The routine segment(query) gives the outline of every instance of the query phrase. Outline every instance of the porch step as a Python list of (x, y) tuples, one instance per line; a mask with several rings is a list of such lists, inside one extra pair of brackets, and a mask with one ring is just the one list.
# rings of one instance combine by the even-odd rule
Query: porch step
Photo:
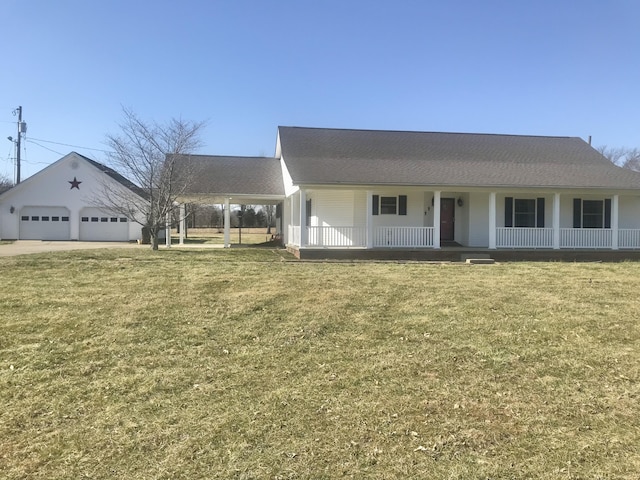
[(495, 260), (490, 258), (467, 258), (466, 261), (467, 264), (495, 264)]
[(461, 261), (466, 261), (469, 259), (489, 259), (491, 258), (490, 254), (486, 253), (477, 253), (473, 252), (475, 253), (467, 253), (461, 254)]

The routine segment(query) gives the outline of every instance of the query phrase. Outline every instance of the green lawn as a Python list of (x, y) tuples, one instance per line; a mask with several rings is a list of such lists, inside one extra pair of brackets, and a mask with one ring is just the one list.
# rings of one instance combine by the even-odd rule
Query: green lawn
[(156, 251), (133, 249), (60, 253), (0, 259), (0, 477), (10, 479), (93, 478), (160, 479), (230, 478), (234, 479), (345, 478), (513, 479), (532, 478), (585, 479), (636, 479), (640, 470), (640, 390), (639, 263), (514, 263), (484, 266), (416, 263), (298, 263), (276, 250), (242, 249), (198, 251), (176, 249)]

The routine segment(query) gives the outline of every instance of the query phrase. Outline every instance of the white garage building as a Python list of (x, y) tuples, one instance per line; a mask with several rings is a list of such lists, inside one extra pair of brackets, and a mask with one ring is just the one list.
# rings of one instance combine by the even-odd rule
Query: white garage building
[(59, 160), (0, 195), (0, 239), (45, 240), (114, 241), (134, 241), (141, 238), (141, 225), (131, 219), (96, 206), (96, 200), (100, 198), (105, 190), (126, 188), (133, 192), (136, 186), (111, 169), (84, 156), (72, 152)]

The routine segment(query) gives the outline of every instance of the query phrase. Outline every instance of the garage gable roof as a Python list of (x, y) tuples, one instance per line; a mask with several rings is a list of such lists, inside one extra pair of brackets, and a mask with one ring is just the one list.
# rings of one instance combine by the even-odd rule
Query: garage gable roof
[(33, 179), (44, 174), (56, 165), (68, 160), (72, 157), (85, 161), (98, 170), (108, 176), (112, 179), (143, 198), (147, 197), (146, 196), (145, 192), (140, 188), (114, 170), (94, 160), (72, 151), (60, 159), (31, 176), (0, 195), (0, 200), (9, 197), (15, 192), (28, 187), (32, 180)]
[(616, 166), (580, 138), (486, 134), (358, 130), (292, 127), (279, 127), (281, 153), (294, 184), (429, 185), (543, 187), (640, 189), (640, 174)]

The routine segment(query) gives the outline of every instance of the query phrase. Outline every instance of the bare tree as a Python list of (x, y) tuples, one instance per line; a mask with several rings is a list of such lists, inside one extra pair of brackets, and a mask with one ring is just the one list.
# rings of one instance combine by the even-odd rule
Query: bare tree
[(142, 225), (149, 233), (153, 250), (158, 250), (158, 234), (164, 228), (167, 217), (172, 211), (178, 199), (188, 186), (195, 173), (184, 166), (189, 162), (185, 162), (177, 169), (177, 159), (193, 152), (201, 146), (200, 134), (205, 122), (190, 122), (175, 118), (164, 124), (145, 122), (129, 109), (123, 108), (123, 118), (120, 124), (120, 134), (107, 134), (106, 143), (112, 152), (108, 154), (110, 163), (113, 168), (134, 183), (137, 188), (112, 189), (114, 187), (105, 188), (100, 200), (102, 207), (124, 215)]
[(613, 163), (621, 167), (636, 171), (640, 171), (640, 148), (615, 147), (601, 146), (595, 149), (599, 152)]
[(267, 234), (271, 234), (271, 229), (275, 224), (274, 218), (275, 216), (275, 206), (273, 205), (265, 205), (261, 207), (264, 212), (266, 217), (267, 229)]
[(0, 194), (8, 190), (13, 187), (13, 182), (7, 177), (3, 175), (0, 175)]

